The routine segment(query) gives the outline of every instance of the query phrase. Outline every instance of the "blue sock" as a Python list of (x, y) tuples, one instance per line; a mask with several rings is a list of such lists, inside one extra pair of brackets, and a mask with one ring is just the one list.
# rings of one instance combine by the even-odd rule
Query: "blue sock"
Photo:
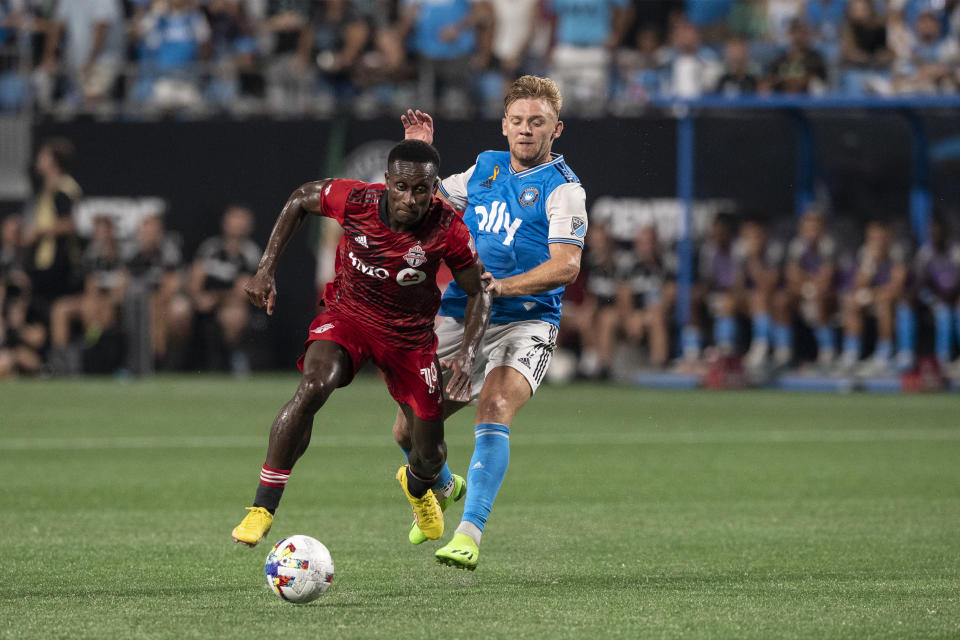
[(791, 348), (793, 343), (792, 328), (790, 325), (775, 323), (773, 327), (773, 342), (775, 348)]
[(736, 330), (736, 325), (734, 317), (724, 317), (722, 316), (715, 319), (714, 326), (714, 341), (717, 347), (729, 349), (733, 347)]
[(860, 336), (856, 335), (845, 335), (843, 343), (844, 345), (843, 350), (845, 355), (852, 358), (859, 359), (861, 346), (860, 341)]
[[(435, 483), (431, 488), (435, 491), (439, 490), (447, 486), (452, 479), (452, 474), (446, 462), (445, 461), (443, 467), (440, 472)], [(400, 447), (407, 459), (409, 459), (411, 449)]]
[(912, 308), (909, 304), (903, 303), (899, 303), (896, 308), (896, 334), (897, 348), (898, 352), (907, 353), (913, 353), (916, 335), (916, 319)]
[(882, 339), (877, 341), (874, 353), (874, 357), (880, 359), (887, 360), (890, 358), (892, 351), (892, 344), (890, 340), (886, 339)]
[(475, 427), (475, 447), (467, 477), (468, 489), (462, 519), (473, 524), (482, 531), (492, 509), (493, 503), (501, 485), (507, 469), (509, 458), (509, 427), (495, 423), (481, 423)]
[(823, 350), (835, 350), (834, 334), (833, 329), (828, 325), (825, 324), (817, 326), (815, 332), (818, 349)]
[(955, 332), (957, 336), (958, 341), (960, 341), (960, 307), (958, 307), (953, 310), (954, 321), (955, 325)]
[(700, 353), (701, 343), (700, 332), (696, 327), (688, 326), (683, 329), (681, 338), (682, 350), (682, 355), (689, 357), (694, 357)]
[(942, 363), (949, 362), (951, 351), (952, 315), (949, 307), (942, 303), (937, 303), (933, 309), (933, 313), (935, 324), (935, 352), (937, 359)]
[(756, 341), (761, 340), (770, 342), (770, 332), (771, 320), (769, 315), (765, 313), (759, 313), (752, 316), (752, 341)]

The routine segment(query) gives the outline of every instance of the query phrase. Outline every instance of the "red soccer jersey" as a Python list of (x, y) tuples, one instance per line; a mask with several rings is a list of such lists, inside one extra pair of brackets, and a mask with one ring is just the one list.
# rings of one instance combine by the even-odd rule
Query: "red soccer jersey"
[(386, 193), (384, 185), (350, 180), (332, 180), (322, 192), (320, 198), (321, 214), (336, 220), (345, 231), (337, 249), (334, 280), (324, 290), (324, 299), (328, 307), (356, 320), (363, 329), (374, 332), (388, 344), (401, 348), (422, 349), (434, 346), (434, 319), (439, 308), (441, 293), (436, 282), (437, 271), (442, 259), (453, 272), (470, 267), (477, 259), (470, 232), (455, 210), (434, 197), (429, 212), (413, 231), (394, 232), (383, 221), (386, 217)]

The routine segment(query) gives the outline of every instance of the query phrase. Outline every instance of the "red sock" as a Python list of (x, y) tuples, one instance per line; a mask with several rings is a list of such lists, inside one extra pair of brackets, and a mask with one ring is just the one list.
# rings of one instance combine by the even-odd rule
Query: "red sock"
[(278, 506), (291, 471), (290, 469), (284, 470), (275, 469), (263, 463), (260, 475), (260, 482), (257, 488), (256, 494), (254, 502), (254, 506), (266, 508), (271, 513), (275, 513)]
[(266, 486), (273, 487), (284, 488), (289, 478), (291, 471), (290, 469), (283, 470), (273, 468), (264, 463), (262, 466), (260, 474), (260, 483)]

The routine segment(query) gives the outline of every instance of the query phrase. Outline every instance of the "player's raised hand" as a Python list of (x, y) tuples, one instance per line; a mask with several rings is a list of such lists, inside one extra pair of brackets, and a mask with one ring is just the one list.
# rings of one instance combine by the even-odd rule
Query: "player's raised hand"
[(276, 301), (277, 291), (274, 276), (269, 274), (258, 271), (252, 278), (250, 278), (244, 288), (245, 293), (252, 304), (258, 308), (266, 308), (267, 315), (272, 315)]
[(432, 145), (434, 136), (434, 127), (432, 117), (428, 114), (419, 110), (408, 109), (406, 114), (401, 115), (401, 121), (404, 127), (405, 133), (405, 139), (416, 139)]
[(447, 386), (446, 391), (447, 397), (451, 400), (458, 402), (466, 402), (470, 400), (472, 387), (472, 359), (460, 351), (451, 358), (440, 362), (442, 368), (450, 370), (452, 374)]
[(494, 297), (498, 297), (502, 296), (502, 283), (494, 277), (492, 273), (484, 271), (481, 276), (481, 280), (483, 284), (485, 292), (490, 293)]

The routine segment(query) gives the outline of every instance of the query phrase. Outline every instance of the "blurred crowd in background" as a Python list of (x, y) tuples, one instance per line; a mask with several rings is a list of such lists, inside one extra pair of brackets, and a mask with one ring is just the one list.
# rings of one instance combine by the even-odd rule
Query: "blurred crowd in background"
[(894, 377), (915, 370), (921, 360), (945, 377), (960, 378), (960, 242), (944, 218), (931, 218), (927, 242), (915, 247), (902, 220), (871, 219), (860, 229), (836, 229), (820, 210), (810, 209), (790, 228), (771, 228), (770, 220), (722, 212), (713, 217), (707, 235), (696, 243), (689, 325), (680, 327), (675, 320), (678, 265), (676, 249), (658, 240), (656, 226), (642, 226), (631, 243), (616, 240), (603, 220), (592, 219), (581, 279), (566, 294), (560, 344), (579, 355), (567, 375), (606, 380), (614, 373), (618, 354), (624, 358), (619, 371), (632, 371), (639, 360), (647, 369), (704, 374), (718, 360), (732, 361), (757, 378), (799, 369), (816, 375), (847, 377)]
[(0, 111), (29, 111), (66, 116), (86, 112), (119, 117), (224, 113), (233, 115), (326, 116), (345, 109), (358, 116), (394, 113), (412, 103), (445, 117), (498, 116), (504, 83), (525, 72), (550, 76), (560, 84), (568, 114), (630, 114), (657, 97), (729, 96), (777, 93), (850, 96), (954, 93), (960, 86), (960, 0), (0, 0)]
[[(791, 224), (790, 218), (773, 220), (791, 226), (770, 228), (771, 220), (734, 212), (713, 214), (702, 237), (696, 238), (689, 324), (680, 327), (676, 320), (679, 263), (676, 248), (659, 238), (656, 226), (639, 225), (631, 242), (613, 235), (610, 216), (593, 215), (579, 280), (567, 290), (556, 361), (567, 377), (605, 379), (641, 369), (701, 373), (720, 358), (741, 360), (747, 370), (765, 373), (801, 369), (834, 376), (891, 377), (914, 368), (921, 359), (932, 362), (944, 375), (960, 377), (960, 241), (946, 219), (932, 218), (924, 245), (913, 246), (903, 220), (872, 219), (861, 228), (846, 227), (812, 208)], [(256, 271), (261, 251), (252, 238), (254, 213), (242, 205), (225, 206), (220, 234), (201, 242), (193, 256), (184, 256), (177, 230), (166, 229), (161, 213), (143, 215), (129, 238), (118, 233), (116, 217), (94, 213), (89, 238), (77, 234), (76, 213), (83, 192), (68, 172), (74, 151), (68, 139), (56, 138), (41, 142), (34, 161), (40, 187), (21, 212), (3, 217), (0, 238), (0, 378), (16, 374), (145, 373), (155, 370), (228, 370), (242, 375), (251, 369), (252, 334), (265, 327), (265, 316), (248, 303), (242, 289), (246, 279)]]
[(34, 168), (40, 179), (40, 188), (23, 213), (5, 216), (0, 227), (0, 379), (16, 374), (71, 375), (82, 373), (150, 373), (156, 368), (164, 370), (209, 369), (245, 374), (250, 370), (248, 333), (252, 323), (264, 323), (263, 314), (254, 315), (242, 288), (248, 277), (256, 272), (261, 250), (251, 238), (254, 226), (253, 212), (243, 205), (227, 205), (222, 217), (221, 234), (202, 241), (193, 257), (183, 256), (179, 234), (165, 228), (162, 212), (141, 217), (132, 238), (119, 234), (115, 216), (94, 214), (90, 237), (81, 237), (77, 232), (75, 214), (83, 192), (68, 171), (75, 151), (69, 141), (58, 137), (40, 144)]

